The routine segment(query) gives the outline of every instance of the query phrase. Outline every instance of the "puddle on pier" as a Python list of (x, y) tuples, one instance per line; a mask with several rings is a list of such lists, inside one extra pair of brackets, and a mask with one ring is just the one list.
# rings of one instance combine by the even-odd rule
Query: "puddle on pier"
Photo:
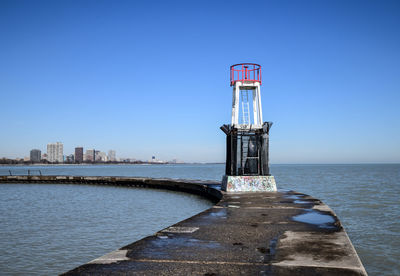
[(227, 218), (227, 212), (226, 208), (222, 208), (220, 209), (211, 209), (213, 210), (206, 214), (204, 215), (210, 217), (215, 218)]
[(207, 241), (179, 236), (171, 235), (160, 235), (156, 239), (151, 241), (151, 244), (156, 247), (161, 248), (168, 248), (185, 247), (202, 248), (213, 249), (221, 247), (219, 246), (221, 245), (217, 242), (213, 241)]
[(326, 214), (324, 214), (318, 211), (314, 210), (306, 210), (306, 212), (302, 214), (294, 216), (292, 219), (295, 221), (310, 224), (316, 225), (320, 228), (331, 229), (336, 227), (332, 224), (335, 224), (335, 220), (333, 216)]
[(269, 246), (268, 248), (262, 247), (258, 247), (257, 249), (260, 253), (265, 254), (262, 258), (261, 261), (266, 263), (270, 263), (274, 258), (276, 253), (276, 249), (278, 240), (278, 237), (273, 237), (269, 242)]
[(272, 256), (275, 255), (276, 251), (277, 241), (278, 241), (278, 237), (274, 237), (276, 238), (271, 239), (269, 245), (270, 253), (268, 253)]
[(304, 197), (307, 195), (297, 194), (290, 194), (292, 195), (287, 195), (283, 197), (286, 199), (292, 199), (293, 201), (293, 203), (298, 204), (313, 204), (313, 202), (311, 201), (304, 200)]
[(285, 195), (284, 198), (289, 199), (300, 200), (305, 196), (303, 195), (292, 194), (290, 195)]
[(311, 202), (300, 200), (294, 200), (293, 202), (296, 204), (313, 204)]

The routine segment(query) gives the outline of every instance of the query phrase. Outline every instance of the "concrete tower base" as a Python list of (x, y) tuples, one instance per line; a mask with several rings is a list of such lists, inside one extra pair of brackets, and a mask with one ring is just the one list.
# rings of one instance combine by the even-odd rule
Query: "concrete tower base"
[(276, 184), (274, 176), (233, 176), (225, 175), (222, 180), (222, 184), (221, 189), (228, 192), (273, 192), (277, 191)]

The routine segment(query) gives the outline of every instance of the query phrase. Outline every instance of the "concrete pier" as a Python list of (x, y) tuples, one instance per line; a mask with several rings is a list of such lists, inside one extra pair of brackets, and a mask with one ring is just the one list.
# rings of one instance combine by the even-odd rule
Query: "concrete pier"
[(206, 196), (215, 201), (216, 205), (201, 213), (162, 230), (152, 235), (121, 248), (65, 273), (65, 275), (119, 274), (130, 275), (367, 275), (365, 270), (353, 246), (335, 213), (326, 205), (319, 200), (307, 195), (291, 191), (285, 192), (227, 193), (218, 190), (218, 183), (212, 182), (160, 179), (117, 177), (29, 176), (0, 176), (0, 183), (65, 183), (131, 186), (141, 186), (151, 188), (160, 188), (188, 192)]

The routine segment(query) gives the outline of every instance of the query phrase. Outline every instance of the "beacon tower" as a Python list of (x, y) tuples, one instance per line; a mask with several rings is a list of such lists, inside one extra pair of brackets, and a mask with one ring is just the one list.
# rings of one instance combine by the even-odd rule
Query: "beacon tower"
[(273, 122), (263, 122), (262, 115), (261, 97), (260, 88), (262, 83), (261, 70), (261, 65), (250, 63), (234, 64), (230, 68), (230, 86), (233, 87), (232, 102), (232, 116), (230, 125), (222, 125), (221, 130), (227, 135), (226, 150), (226, 168), (222, 183), (222, 190), (230, 192), (255, 191), (276, 191), (276, 185), (274, 177), (270, 175), (269, 166), (269, 131)]

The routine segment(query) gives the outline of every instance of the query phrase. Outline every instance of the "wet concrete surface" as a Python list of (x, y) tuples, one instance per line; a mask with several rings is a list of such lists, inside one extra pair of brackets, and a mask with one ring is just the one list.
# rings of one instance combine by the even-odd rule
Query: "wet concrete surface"
[[(158, 232), (153, 235), (119, 249), (126, 253), (120, 261), (87, 264), (70, 271), (65, 275), (114, 274), (153, 275), (366, 275), (365, 270), (340, 222), (334, 213), (320, 201), (309, 196), (293, 192), (264, 193), (245, 193), (225, 194), (219, 203), (213, 207), (197, 215)], [(312, 218), (303, 218), (311, 213)]]

